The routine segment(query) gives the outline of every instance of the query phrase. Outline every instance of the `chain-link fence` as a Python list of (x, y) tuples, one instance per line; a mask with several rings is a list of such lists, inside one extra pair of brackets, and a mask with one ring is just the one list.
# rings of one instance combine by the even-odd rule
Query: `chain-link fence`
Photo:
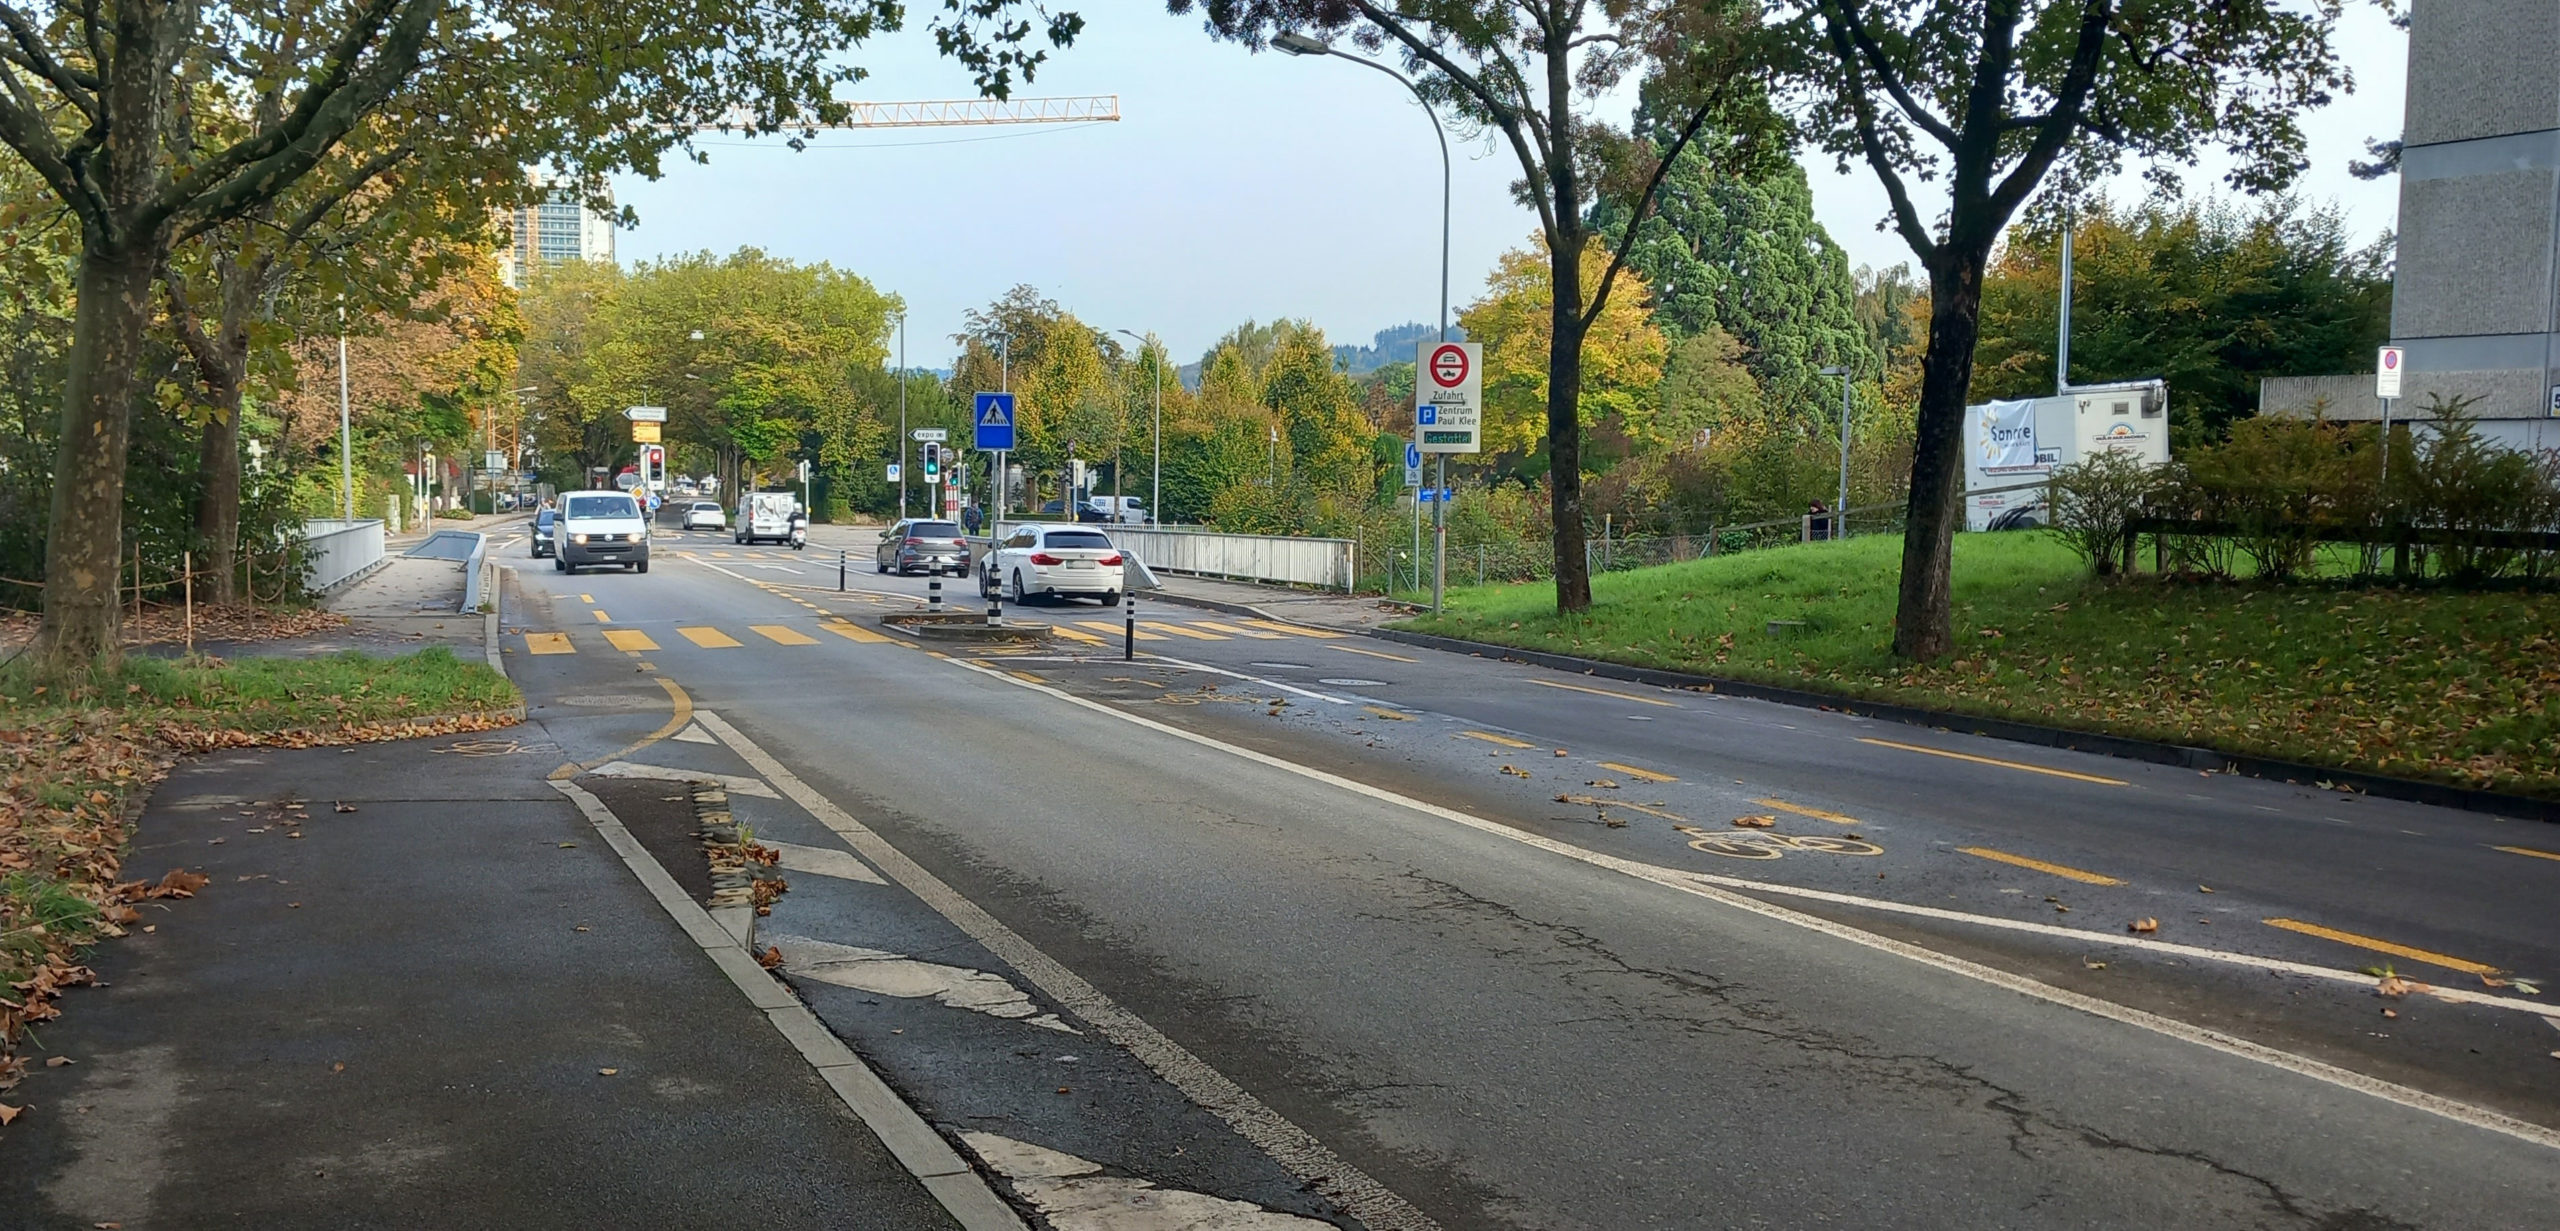
[[(1708, 528), (1692, 533), (1621, 533), (1605, 521), (1585, 542), (1587, 568), (1593, 574), (1631, 570), (1831, 538), (1837, 523), (1846, 536), (1902, 533), (1907, 507), (1896, 503), (1849, 508), (1844, 519), (1826, 513)], [(1546, 580), (1554, 576), (1551, 540), (1479, 531), (1461, 534), (1453, 525), (1447, 549), (1446, 580), (1449, 586)], [(1424, 528), (1417, 557), (1412, 537), (1365, 533), (1357, 543), (1357, 587), (1363, 592), (1393, 596), (1428, 595), (1434, 551), (1429, 527)]]

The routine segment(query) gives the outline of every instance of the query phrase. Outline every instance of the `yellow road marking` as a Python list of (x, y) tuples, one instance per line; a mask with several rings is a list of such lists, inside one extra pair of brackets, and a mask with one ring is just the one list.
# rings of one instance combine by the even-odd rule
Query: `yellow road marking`
[(1669, 782), (1678, 781), (1677, 777), (1619, 763), (1605, 761), (1597, 763), (1603, 768), (1609, 769), (1636, 779), (1649, 782)]
[(2503, 852), (2549, 860), (2560, 861), (2560, 853), (2516, 846), (2496, 846), (2491, 848)]
[(597, 623), (611, 623), (611, 616), (601, 609), (595, 609), (591, 613)]
[(632, 652), (654, 651), (660, 648), (656, 642), (645, 633), (635, 629), (605, 630), (604, 637), (617, 649)]
[(816, 644), (816, 639), (789, 627), (778, 625), (750, 625), (751, 630), (778, 644), (789, 645), (805, 645)]
[[(1077, 621), (1082, 627), (1096, 630), (1109, 634), (1114, 637), (1124, 636), (1123, 626), (1097, 621)], [(1139, 641), (1162, 641), (1168, 638), (1145, 631), (1138, 631), (1134, 638)]]
[(1370, 714), (1383, 718), (1398, 721), (1414, 721), (1413, 716), (1374, 705), (1365, 705), (1361, 707)]
[(1956, 848), (1961, 853), (2014, 866), (2033, 870), (2087, 884), (2112, 886), (2126, 884), (2123, 880), (2097, 873), (1983, 847)]
[(1238, 621), (1252, 627), (1302, 637), (1318, 639), (1338, 639), (1342, 634), (1300, 627), (1278, 622), (1254, 619)]
[(1772, 798), (1764, 798), (1753, 801), (1758, 805), (1794, 814), (1841, 824), (1858, 824), (1856, 819), (1846, 815)]
[(1418, 659), (1342, 645), (1334, 645), (1326, 648), (1376, 658), (1408, 663), (1417, 663)]
[(2268, 918), (2262, 922), (2277, 928), (2477, 975), (2497, 974), (2499, 968), (2460, 958), (2287, 918)]
[(1859, 742), (1975, 763), (2001, 767), (2096, 784), (2122, 786), (2130, 785), (2127, 781), (2028, 764), (1977, 756), (1953, 751), (1870, 738), (1861, 737)]
[(1136, 622), (1139, 628), (1169, 633), (1188, 638), (1208, 641), (1225, 640), (1231, 638), (1218, 634), (1198, 631), (1176, 624), (1144, 620)]
[(1253, 639), (1276, 640), (1287, 639), (1280, 634), (1235, 627), (1227, 624), (1205, 620), (1194, 621), (1197, 627)]
[(553, 780), (569, 779), (584, 770), (627, 758), (641, 749), (664, 740), (683, 728), (693, 719), (693, 708), (689, 695), (672, 680), (660, 676), (655, 679), (669, 696), (672, 711), (669, 720), (651, 734), (616, 752), (588, 763), (566, 763), (547, 776)]
[(1048, 682), (1045, 678), (1031, 672), (1019, 670), (1008, 670), (1008, 674), (1029, 682), (1044, 684)]
[(1089, 633), (1061, 625), (1053, 625), (1053, 629), (1058, 635), (1090, 645), (1097, 646), (1104, 644), (1102, 639)]
[(734, 558), (733, 553), (722, 551), (714, 551), (710, 553), (714, 558), (723, 559), (729, 559)]
[(732, 648), (742, 644), (715, 628), (707, 626), (678, 627), (677, 632), (701, 648)]
[(820, 622), (819, 627), (823, 630), (862, 644), (890, 643), (891, 639), (877, 632), (840, 620)]
[(1527, 681), (1540, 686), (1574, 691), (1667, 708), (1679, 708), (1675, 703), (1585, 686), (1538, 679)]
[(1685, 823), (1687, 818), (1643, 804), (1623, 800), (1605, 799), (1598, 801), (1601, 806), (1623, 808), (1651, 815), (1677, 823)]
[(525, 633), (528, 652), (535, 655), (570, 654), (576, 653), (575, 648), (565, 633), (553, 632)]
[(592, 605), (595, 601), (590, 594), (582, 593), (578, 596), (582, 602)]
[(1535, 746), (1527, 742), (1496, 734), (1482, 731), (1469, 730), (1457, 732), (1461, 736), (1512, 748), (1527, 748)]

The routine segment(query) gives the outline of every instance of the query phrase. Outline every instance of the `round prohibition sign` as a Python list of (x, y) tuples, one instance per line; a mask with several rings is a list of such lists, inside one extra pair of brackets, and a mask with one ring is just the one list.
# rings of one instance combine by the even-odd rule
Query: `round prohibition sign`
[(1443, 344), (1433, 351), (1429, 365), (1433, 381), (1444, 388), (1455, 388), (1464, 383), (1469, 373), (1469, 358), (1463, 347), (1455, 344)]

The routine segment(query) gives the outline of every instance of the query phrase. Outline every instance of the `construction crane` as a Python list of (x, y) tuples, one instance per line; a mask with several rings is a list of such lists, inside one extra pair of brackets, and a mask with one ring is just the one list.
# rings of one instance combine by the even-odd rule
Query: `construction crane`
[[(851, 102), (843, 119), (829, 123), (807, 115), (779, 126), (779, 133), (861, 129), (1111, 122), (1121, 119), (1116, 95), (1101, 95), (1000, 100), (987, 98), (896, 102)], [(757, 127), (751, 114), (735, 112), (691, 125), (693, 131), (753, 132)]]

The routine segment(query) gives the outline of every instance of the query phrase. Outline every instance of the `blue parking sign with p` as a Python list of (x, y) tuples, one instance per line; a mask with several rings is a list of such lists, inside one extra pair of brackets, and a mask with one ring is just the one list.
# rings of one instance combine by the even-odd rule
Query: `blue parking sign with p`
[(1009, 393), (978, 392), (974, 401), (975, 447), (981, 451), (1010, 450), (1015, 447), (1015, 413), (1014, 396)]

